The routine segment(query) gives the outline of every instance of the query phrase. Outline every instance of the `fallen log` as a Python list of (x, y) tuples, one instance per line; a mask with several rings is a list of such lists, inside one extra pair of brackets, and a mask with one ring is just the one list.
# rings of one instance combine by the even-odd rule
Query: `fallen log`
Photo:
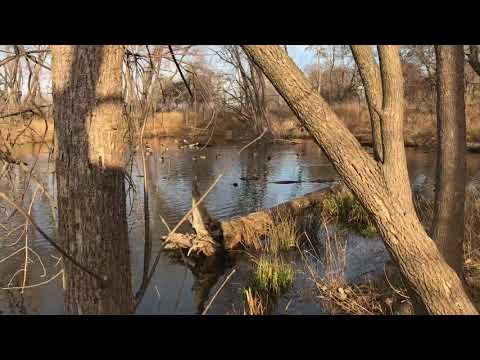
[(248, 246), (252, 246), (255, 248), (260, 248), (259, 238), (267, 234), (272, 225), (274, 224), (272, 215), (276, 212), (287, 210), (297, 215), (309, 208), (322, 203), (323, 199), (327, 196), (338, 190), (343, 184), (336, 183), (335, 185), (315, 192), (309, 193), (303, 196), (278, 205), (274, 207), (257, 211), (244, 216), (237, 217), (219, 222), (223, 237), (223, 244), (226, 250), (232, 250), (241, 245)]
[[(223, 248), (226, 250), (233, 250), (241, 245), (258, 249), (261, 247), (260, 238), (268, 234), (269, 229), (274, 225), (274, 214), (283, 211), (290, 211), (294, 215), (298, 215), (308, 209), (321, 203), (325, 197), (339, 190), (343, 185), (343, 183), (337, 182), (332, 182), (332, 186), (326, 188), (319, 191), (309, 193), (301, 197), (280, 204), (274, 207), (260, 210), (249, 214), (217, 222), (212, 220), (204, 207), (200, 206), (201, 210), (193, 212), (192, 224), (198, 234), (182, 234), (176, 233), (172, 235), (165, 247), (165, 250), (179, 249), (190, 249), (189, 252), (194, 250), (197, 253), (202, 253), (207, 256), (214, 255), (221, 245), (216, 239), (223, 238)], [(199, 197), (195, 185), (192, 194), (192, 203), (195, 204), (195, 199)]]

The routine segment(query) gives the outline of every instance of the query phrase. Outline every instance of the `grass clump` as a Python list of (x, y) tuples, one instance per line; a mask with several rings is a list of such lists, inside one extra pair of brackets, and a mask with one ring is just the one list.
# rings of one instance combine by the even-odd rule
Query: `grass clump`
[(274, 295), (279, 295), (287, 291), (292, 285), (294, 278), (294, 270), (292, 265), (277, 257), (271, 257), (262, 255), (256, 262), (256, 266), (253, 273), (252, 287), (256, 290), (263, 293), (268, 293)]
[(358, 232), (364, 236), (370, 237), (376, 234), (377, 230), (369, 214), (358, 201), (350, 191), (340, 191), (326, 197), (323, 201), (323, 210), (326, 215), (330, 217), (336, 218), (338, 222)]
[(275, 255), (279, 252), (285, 252), (296, 246), (299, 233), (295, 217), (292, 213), (285, 210), (283, 211), (279, 210), (274, 214), (275, 222), (271, 228), (269, 232), (269, 241), (267, 246), (267, 250)]

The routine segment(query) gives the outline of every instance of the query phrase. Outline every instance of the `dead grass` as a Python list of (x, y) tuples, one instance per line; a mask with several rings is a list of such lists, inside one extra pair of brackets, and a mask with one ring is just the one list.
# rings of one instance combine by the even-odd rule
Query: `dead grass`
[[(367, 315), (384, 314), (388, 313), (385, 304), (381, 302), (382, 295), (372, 283), (368, 283), (360, 285), (347, 285), (345, 278), (346, 252), (346, 243), (343, 237), (336, 233), (330, 235), (327, 233), (325, 240), (325, 249), (323, 258), (311, 254), (310, 259), (307, 259), (305, 252), (301, 252), (308, 275), (313, 282), (317, 291), (317, 296), (322, 302), (326, 310), (332, 314), (341, 313), (356, 315)], [(324, 269), (324, 274), (321, 278), (318, 273), (318, 265), (322, 265)]]
[(47, 122), (42, 118), (34, 115), (33, 117), (27, 118), (16, 117), (15, 119), (7, 118), (9, 119), (0, 119), (0, 131), (5, 134), (10, 134), (10, 139), (17, 139), (16, 143), (19, 144), (38, 143), (43, 142), (52, 142), (54, 137), (54, 132), (53, 119), (48, 117)]
[(307, 131), (303, 129), (297, 118), (290, 114), (288, 117), (271, 117), (271, 126), (272, 134), (274, 138), (285, 139), (300, 139), (309, 138), (310, 136)]
[[(436, 138), (436, 112), (433, 104), (420, 103), (422, 104), (407, 104), (405, 108), (404, 137), (406, 146), (431, 146), (435, 144)], [(370, 116), (366, 104), (355, 102), (346, 102), (338, 104), (331, 104), (332, 108), (352, 133), (359, 138), (371, 141), (371, 137)], [(466, 109), (467, 142), (476, 142), (480, 141), (480, 109), (478, 104), (467, 104)]]
[(245, 288), (244, 291), (245, 300), (244, 303), (244, 315), (263, 315), (267, 314), (268, 304), (268, 298), (261, 296), (255, 292), (253, 292), (251, 288)]
[[(197, 113), (190, 111), (182, 111), (158, 112), (149, 118), (145, 132), (146, 137), (162, 136), (181, 137), (190, 136), (200, 140), (209, 137), (211, 128), (206, 129), (211, 119), (210, 109)], [(407, 104), (405, 108), (404, 137), (407, 146), (434, 146), (436, 135), (436, 116), (434, 104), (421, 103), (419, 104)], [(340, 103), (332, 103), (331, 107), (351, 132), (365, 143), (371, 142), (371, 131), (368, 107), (363, 102), (353, 101)], [(289, 109), (270, 109), (267, 115), (271, 124), (273, 138), (294, 139), (311, 138), (308, 133)], [(246, 121), (237, 118), (235, 114), (227, 112), (216, 113), (215, 129), (213, 139), (234, 138), (249, 132), (251, 128)], [(467, 142), (480, 142), (480, 107), (475, 103), (466, 103)], [(32, 122), (33, 131), (29, 130), (24, 136), (23, 142), (38, 142), (40, 138), (34, 133), (43, 134), (45, 127), (44, 119), (34, 116)], [(47, 142), (53, 140), (53, 120), (49, 118)], [(12, 129), (10, 124), (10, 130), (20, 131), (24, 122), (31, 119), (19, 117), (15, 120), (18, 124), (18, 128)], [(12, 119), (8, 118), (0, 123), (0, 129)]]
[[(360, 284), (347, 284), (345, 277), (346, 255), (347, 245), (345, 239), (338, 233), (329, 234), (327, 225), (323, 224), (326, 230), (325, 247), (323, 257), (319, 257), (317, 251), (301, 251), (307, 273), (314, 284), (319, 298), (327, 311), (332, 314), (341, 313), (355, 315), (383, 315), (400, 313), (395, 308), (395, 304), (402, 304), (409, 301), (403, 285), (393, 286), (386, 277), (386, 283), (380, 285), (370, 281)], [(324, 270), (323, 277), (319, 276), (319, 264)]]

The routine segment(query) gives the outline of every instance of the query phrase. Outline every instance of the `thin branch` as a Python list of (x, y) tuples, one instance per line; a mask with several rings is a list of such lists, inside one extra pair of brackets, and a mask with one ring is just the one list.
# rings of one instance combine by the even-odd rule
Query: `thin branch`
[(236, 271), (235, 267), (226, 278), (222, 284), (209, 302), (208, 304), (202, 313), (202, 315), (206, 315), (210, 307), (217, 296), (224, 287), (230, 278)]
[(180, 67), (180, 66), (177, 61), (171, 45), (168, 45), (169, 50), (173, 60), (177, 68), (184, 83), (189, 93), (191, 98), (193, 99), (194, 97), (190, 88), (186, 80)]
[(28, 213), (19, 205), (10, 199), (7, 195), (0, 191), (0, 198), (3, 198), (5, 202), (6, 202), (12, 206), (26, 218), (27, 218), (39, 233), (58, 251), (65, 257), (71, 261), (75, 265), (79, 268), (98, 280), (105, 285), (109, 278), (105, 275), (101, 276), (79, 263), (71, 256), (59, 245), (52, 239), (42, 230)]

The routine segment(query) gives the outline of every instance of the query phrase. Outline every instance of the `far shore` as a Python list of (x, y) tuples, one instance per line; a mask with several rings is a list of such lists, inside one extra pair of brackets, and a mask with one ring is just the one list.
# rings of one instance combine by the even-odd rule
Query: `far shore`
[[(174, 138), (181, 141), (186, 140), (191, 143), (198, 142), (203, 144), (220, 145), (251, 139), (256, 135), (251, 132), (251, 126), (231, 116), (223, 114), (217, 116), (214, 127), (209, 126), (211, 118), (204, 114), (196, 114), (192, 112), (173, 111), (155, 113), (148, 121), (144, 134), (144, 138)], [(405, 110), (404, 138), (406, 147), (432, 150), (436, 148), (436, 134), (435, 115), (412, 107)], [(11, 121), (0, 122), (0, 130), (5, 135), (10, 132), (10, 139), (16, 139), (15, 144), (27, 144), (47, 142), (52, 142), (54, 138), (54, 130), (53, 119), (44, 120), (36, 117), (28, 119), (15, 119), (17, 125), (12, 128)], [(367, 109), (349, 104), (340, 104), (332, 107), (363, 147), (372, 147), (368, 113)], [(272, 126), (272, 134), (263, 140), (277, 143), (296, 144), (313, 139), (293, 115), (271, 116), (270, 122)], [(467, 152), (480, 153), (480, 128), (479, 124), (480, 114), (474, 107), (467, 107)]]

